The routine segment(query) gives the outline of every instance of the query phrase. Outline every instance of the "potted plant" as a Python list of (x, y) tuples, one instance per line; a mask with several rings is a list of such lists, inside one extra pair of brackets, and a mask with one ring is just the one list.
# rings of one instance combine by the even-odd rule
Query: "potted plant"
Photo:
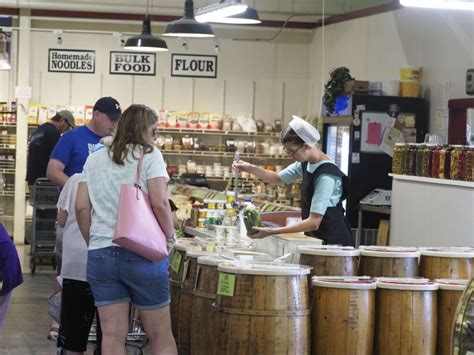
[(325, 91), (323, 97), (323, 102), (325, 106), (328, 113), (330, 114), (334, 113), (336, 102), (337, 97), (340, 96), (346, 92), (345, 87), (345, 83), (354, 79), (350, 74), (349, 68), (344, 67), (340, 67), (333, 69), (330, 73), (330, 77), (329, 81), (325, 85)]

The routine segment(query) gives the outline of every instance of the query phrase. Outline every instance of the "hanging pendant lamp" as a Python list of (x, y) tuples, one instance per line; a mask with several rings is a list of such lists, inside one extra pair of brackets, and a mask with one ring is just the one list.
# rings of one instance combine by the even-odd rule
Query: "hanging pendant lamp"
[(234, 24), (238, 24), (242, 25), (249, 24), (260, 24), (261, 22), (257, 10), (253, 8), (249, 7), (245, 11), (239, 14), (222, 18), (217, 19), (212, 21), (213, 23)]
[(163, 34), (163, 36), (178, 37), (187, 38), (185, 37), (202, 38), (209, 38), (214, 37), (214, 33), (212, 28), (210, 24), (205, 23), (201, 23), (196, 20), (194, 16), (194, 5), (192, 0), (185, 0), (184, 16), (180, 19), (172, 22), (167, 25)]
[(141, 34), (130, 38), (125, 42), (124, 49), (133, 51), (152, 52), (167, 51), (168, 49), (167, 45), (165, 41), (151, 34), (151, 23), (150, 18), (148, 13), (149, 9), (149, 0), (147, 0), (147, 4), (146, 15), (143, 21), (142, 30)]

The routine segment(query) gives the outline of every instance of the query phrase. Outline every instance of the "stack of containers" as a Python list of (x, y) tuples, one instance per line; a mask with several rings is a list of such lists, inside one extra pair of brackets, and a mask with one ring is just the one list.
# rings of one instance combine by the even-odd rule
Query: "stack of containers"
[(421, 67), (408, 65), (402, 67), (400, 71), (400, 95), (403, 97), (419, 97), (420, 93), (420, 85), (422, 73)]

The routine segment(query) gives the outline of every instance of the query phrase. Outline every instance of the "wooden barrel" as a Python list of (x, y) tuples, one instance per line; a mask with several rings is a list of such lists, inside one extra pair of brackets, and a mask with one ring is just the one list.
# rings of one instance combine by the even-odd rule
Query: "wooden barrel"
[(437, 294), (438, 284), (427, 279), (387, 278), (381, 278), (377, 280), (375, 333), (374, 354), (383, 355), (394, 355), (405, 354), (420, 355), (435, 354), (436, 348), (437, 320)]
[(474, 248), (420, 248), (420, 276), (431, 279), (470, 279), (474, 274)]
[(461, 280), (449, 279), (438, 279), (434, 281), (439, 282), (438, 301), (438, 320), (437, 343), (437, 354), (439, 355), (450, 354), (451, 348), (451, 339), (454, 329), (454, 324), (457, 308), (464, 290), (466, 287), (469, 280), (465, 279)]
[(214, 328), (215, 322), (215, 313), (212, 305), (216, 299), (216, 295), (218, 276), (218, 264), (229, 260), (219, 256), (204, 256), (198, 258), (198, 263), (195, 287), (193, 293), (191, 327), (191, 353), (194, 355), (205, 355), (214, 353), (213, 349), (216, 337)]
[(172, 327), (172, 331), (174, 336), (177, 341), (178, 337), (178, 320), (179, 310), (181, 291), (181, 285), (183, 280), (184, 264), (186, 253), (186, 246), (175, 244), (173, 248), (173, 252), (169, 260), (170, 260), (169, 268), (170, 270), (170, 296), (171, 300), (170, 305), (170, 310)]
[(193, 250), (187, 250), (183, 267), (181, 290), (178, 313), (178, 349), (180, 354), (191, 354), (191, 331), (192, 313), (193, 293), (195, 285), (197, 273), (197, 261), (199, 257), (204, 256), (217, 255), (208, 252)]
[(325, 245), (323, 246), (314, 246), (309, 247), (305, 246), (301, 246), (298, 248), (300, 255), (300, 259), (299, 264), (304, 265), (312, 266), (311, 275), (314, 276), (354, 276), (358, 275), (358, 260), (360, 255), (360, 251), (351, 247), (346, 247)]
[(338, 354), (348, 354), (371, 355), (373, 350), (375, 311), (375, 296), (376, 282), (368, 277), (315, 277), (312, 282), (313, 286), (314, 302), (312, 312), (312, 340), (311, 349), (313, 355)]
[(217, 331), (215, 340), (216, 344), (213, 354), (219, 355), (228, 354), (310, 354), (310, 307), (307, 276), (310, 268), (293, 264), (273, 263), (252, 263), (234, 262), (220, 264), (218, 268), (219, 274), (216, 304), (217, 317), (216, 322)]
[(390, 247), (364, 246), (359, 249), (361, 254), (359, 268), (359, 275), (375, 277), (402, 277), (406, 278), (417, 277), (419, 273), (418, 260), (420, 254), (416, 248)]

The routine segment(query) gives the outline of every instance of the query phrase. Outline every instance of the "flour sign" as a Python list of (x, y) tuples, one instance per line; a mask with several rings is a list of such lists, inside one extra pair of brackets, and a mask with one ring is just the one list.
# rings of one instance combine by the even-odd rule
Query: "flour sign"
[(110, 54), (110, 74), (133, 75), (149, 75), (154, 76), (155, 74), (156, 53), (139, 53), (123, 52), (111, 51)]
[(83, 73), (95, 73), (95, 50), (79, 50), (57, 49), (49, 49), (48, 68), (49, 72)]
[(213, 55), (205, 56), (207, 55), (195, 55), (173, 54), (172, 57), (172, 61), (171, 76), (178, 77), (212, 78), (217, 78), (217, 56)]

